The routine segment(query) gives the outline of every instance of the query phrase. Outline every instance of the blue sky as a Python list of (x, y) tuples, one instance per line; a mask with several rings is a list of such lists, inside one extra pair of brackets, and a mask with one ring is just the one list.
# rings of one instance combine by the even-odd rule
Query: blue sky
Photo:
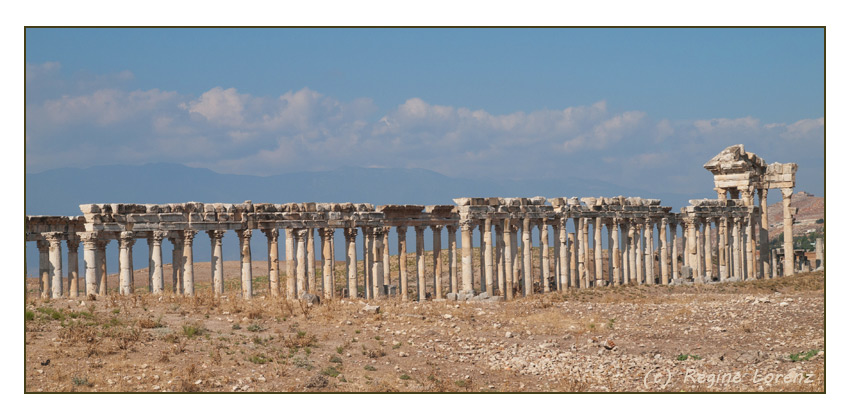
[(36, 172), (59, 167), (84, 167), (104, 163), (176, 162), (223, 172), (261, 175), (344, 166), (425, 167), (451, 176), (522, 178), (590, 175), (629, 187), (651, 183), (659, 188), (687, 192), (690, 185), (711, 180), (701, 164), (728, 145), (740, 143), (769, 161), (795, 161), (802, 165), (797, 184), (814, 193), (823, 194), (824, 40), (821, 29), (28, 29), (27, 34), (27, 172)]

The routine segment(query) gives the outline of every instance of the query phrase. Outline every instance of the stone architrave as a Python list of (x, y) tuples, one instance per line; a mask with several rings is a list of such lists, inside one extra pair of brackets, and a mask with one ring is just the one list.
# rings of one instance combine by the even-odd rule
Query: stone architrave
[(399, 289), (402, 301), (406, 301), (409, 300), (408, 291), (407, 260), (406, 236), (407, 232), (407, 226), (396, 226), (396, 231), (398, 239), (399, 279)]
[(236, 230), (240, 245), (241, 279), (242, 297), (246, 300), (251, 300), (253, 296), (253, 286), (252, 281), (253, 277), (252, 272), (252, 265), (250, 241), (253, 231), (251, 229)]

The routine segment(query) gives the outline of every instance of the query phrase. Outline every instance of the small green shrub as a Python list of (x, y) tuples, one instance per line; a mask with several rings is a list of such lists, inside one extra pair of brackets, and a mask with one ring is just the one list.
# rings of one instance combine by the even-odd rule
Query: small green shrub
[(378, 370), (373, 366), (369, 365), (365, 365), (367, 366), (364, 366), (364, 369), (368, 371), (374, 371)]

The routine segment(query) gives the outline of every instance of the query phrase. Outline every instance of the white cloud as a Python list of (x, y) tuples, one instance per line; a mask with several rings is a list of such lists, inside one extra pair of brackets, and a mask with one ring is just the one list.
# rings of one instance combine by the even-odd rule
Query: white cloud
[(188, 105), (181, 103), (181, 109), (186, 109), (191, 113), (201, 115), (209, 121), (215, 124), (235, 126), (240, 125), (244, 120), (242, 113), (244, 109), (244, 101), (248, 99), (248, 95), (239, 95), (235, 88), (230, 88), (225, 90), (220, 87), (216, 87), (202, 94), (198, 100), (191, 101)]

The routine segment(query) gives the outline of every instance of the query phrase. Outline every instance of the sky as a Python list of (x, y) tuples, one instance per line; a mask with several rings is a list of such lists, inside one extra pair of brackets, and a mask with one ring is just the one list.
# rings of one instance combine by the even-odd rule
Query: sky
[(299, 171), (330, 170), (345, 166), (423, 168), (456, 177), (518, 179), (583, 177), (654, 191), (691, 192), (696, 184), (710, 187), (711, 176), (701, 165), (727, 146), (740, 143), (769, 162), (798, 162), (797, 187), (822, 196), (824, 180), (824, 35), (823, 29), (164, 29), (32, 29), (26, 29), (26, 172), (33, 173), (63, 167), (171, 162), (233, 174), (268, 175)]

